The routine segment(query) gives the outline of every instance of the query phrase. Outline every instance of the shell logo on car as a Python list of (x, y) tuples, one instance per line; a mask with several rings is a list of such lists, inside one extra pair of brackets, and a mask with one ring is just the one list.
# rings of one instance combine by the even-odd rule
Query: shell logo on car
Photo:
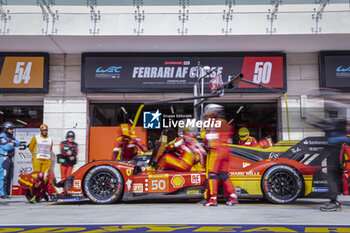
[(184, 183), (185, 183), (185, 179), (180, 175), (178, 175), (174, 176), (171, 180), (171, 183), (175, 189), (176, 188), (183, 187)]

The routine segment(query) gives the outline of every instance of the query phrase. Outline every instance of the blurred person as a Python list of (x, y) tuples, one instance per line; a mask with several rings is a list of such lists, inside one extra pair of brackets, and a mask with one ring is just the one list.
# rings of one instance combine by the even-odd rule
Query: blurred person
[[(341, 167), (340, 164), (340, 157), (349, 150), (350, 141), (349, 132), (350, 123), (347, 114), (349, 110), (349, 106), (343, 102), (347, 99), (340, 91), (330, 89), (321, 89), (319, 97), (323, 97), (324, 105), (325, 119), (316, 119), (316, 123), (310, 123), (315, 127), (324, 131), (331, 151), (331, 153), (327, 158), (327, 172), (328, 194), (327, 196), (330, 200), (330, 202), (320, 208), (321, 211), (330, 212), (337, 211), (341, 211), (342, 207), (337, 198), (340, 192), (341, 172), (345, 173), (347, 166)], [(346, 180), (342, 181), (346, 183)]]
[(60, 144), (60, 148), (61, 154), (56, 156), (59, 164), (60, 162), (61, 166), (61, 179), (64, 180), (70, 177), (72, 173), (73, 167), (76, 164), (78, 151), (78, 144), (74, 141), (75, 139), (75, 133), (72, 131), (68, 131), (66, 135), (66, 140), (61, 142)]
[(48, 127), (46, 124), (42, 124), (41, 126), (40, 124), (40, 129), (41, 133), (40, 134), (33, 137), (30, 143), (28, 148), (32, 154), (32, 157), (33, 171), (37, 172), (41, 172), (45, 175), (47, 174), (51, 166), (51, 160), (53, 156), (53, 152), (52, 150), (53, 146), (53, 142), (52, 138), (48, 136)]
[(249, 132), (248, 128), (244, 127), (241, 127), (239, 130), (239, 138), (238, 145), (254, 147), (258, 146), (257, 141), (254, 137), (250, 136), (250, 132)]
[(131, 126), (128, 124), (122, 124), (120, 125), (121, 131), (121, 135), (116, 139), (116, 143), (114, 149), (113, 148), (112, 160), (123, 161), (129, 162), (130, 161), (138, 154), (138, 148), (140, 148), (143, 152), (147, 151), (147, 149), (145, 145), (143, 145), (140, 138), (138, 138), (133, 130), (131, 130)]
[(206, 151), (195, 138), (197, 134), (195, 129), (192, 127), (185, 127), (184, 129), (180, 128), (179, 130), (178, 137), (169, 143), (165, 149), (165, 153), (160, 157), (157, 168), (160, 170), (190, 171), (192, 168), (196, 170), (204, 170), (205, 162)]
[(268, 136), (260, 140), (257, 144), (258, 145), (257, 147), (263, 148), (265, 149), (270, 147), (274, 145), (274, 143), (270, 135), (268, 135)]
[(15, 139), (13, 135), (15, 126), (12, 122), (4, 122), (2, 125), (3, 132), (0, 135), (0, 198), (8, 198), (11, 193), (11, 183), (13, 176), (13, 169), (14, 165), (12, 160), (15, 154), (15, 147), (20, 147), (20, 142)]
[(235, 192), (235, 188), (232, 183), (228, 174), (229, 158), (231, 152), (230, 147), (226, 144), (232, 144), (233, 131), (233, 127), (224, 119), (224, 107), (220, 105), (214, 104), (208, 104), (205, 108), (204, 112), (206, 120), (211, 118), (217, 121), (221, 121), (221, 128), (215, 128), (215, 127), (207, 129), (205, 137), (205, 140), (210, 149), (207, 167), (208, 167), (208, 171), (207, 194), (208, 201), (202, 205), (207, 206), (217, 206), (217, 199), (219, 182), (221, 181), (222, 185), (223, 185), (225, 198), (227, 198), (226, 205), (231, 206), (239, 202)]

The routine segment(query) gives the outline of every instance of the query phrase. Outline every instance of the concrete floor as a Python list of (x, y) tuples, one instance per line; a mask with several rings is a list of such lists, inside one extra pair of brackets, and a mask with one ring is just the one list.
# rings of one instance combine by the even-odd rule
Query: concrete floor
[(243, 200), (237, 205), (233, 207), (225, 206), (223, 202), (217, 207), (203, 207), (202, 205), (196, 204), (196, 200), (190, 201), (167, 200), (157, 201), (148, 200), (144, 201), (122, 202), (124, 203), (109, 205), (95, 205), (89, 202), (85, 201), (78, 203), (71, 203), (57, 204), (45, 202), (37, 204), (31, 204), (26, 201), (24, 197), (15, 197), (8, 200), (0, 199), (0, 225), (25, 225), (29, 224), (38, 225), (113, 224), (266, 224), (283, 224), (292, 225), (296, 224), (305, 225), (350, 225), (350, 197), (341, 196), (339, 199), (343, 205), (343, 210), (340, 212), (334, 212), (328, 213), (319, 211), (319, 207), (328, 201), (324, 199), (299, 199), (292, 204), (286, 205), (276, 205), (265, 202), (254, 200)]

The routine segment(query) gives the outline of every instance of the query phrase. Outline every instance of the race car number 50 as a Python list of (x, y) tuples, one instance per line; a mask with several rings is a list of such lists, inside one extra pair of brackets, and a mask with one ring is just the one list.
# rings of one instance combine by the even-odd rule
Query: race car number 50
[(271, 76), (272, 67), (272, 63), (268, 61), (269, 62), (256, 62), (255, 65), (255, 69), (253, 78), (253, 82), (258, 83), (268, 84), (270, 82)]
[(158, 190), (165, 190), (166, 186), (166, 184), (165, 180), (152, 180), (151, 183), (151, 190), (155, 191)]

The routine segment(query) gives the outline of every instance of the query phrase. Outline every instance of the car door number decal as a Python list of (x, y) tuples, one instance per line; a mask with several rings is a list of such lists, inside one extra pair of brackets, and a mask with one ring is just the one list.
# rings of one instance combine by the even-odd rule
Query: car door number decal
[(165, 180), (160, 180), (154, 179), (156, 180), (151, 180), (151, 190), (154, 191), (159, 191), (157, 190), (161, 191), (165, 190), (166, 186), (166, 184)]

